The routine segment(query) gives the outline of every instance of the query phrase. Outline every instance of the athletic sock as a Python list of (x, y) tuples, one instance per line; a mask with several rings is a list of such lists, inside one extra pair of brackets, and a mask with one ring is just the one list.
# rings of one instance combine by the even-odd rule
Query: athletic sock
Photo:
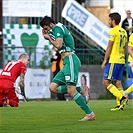
[(131, 94), (129, 93), (133, 92), (133, 83), (126, 91), (127, 94)]
[(120, 99), (123, 97), (123, 96), (117, 88), (112, 84), (110, 84), (107, 88), (110, 92), (111, 93), (116, 97)]
[(58, 87), (58, 93), (63, 94), (67, 94), (67, 86), (66, 85), (62, 85)]
[[(120, 100), (117, 96), (116, 99), (117, 106), (120, 106)], [(118, 89), (123, 96), (124, 92), (123, 88), (118, 88)]]
[(87, 114), (90, 114), (92, 111), (91, 110), (87, 105), (83, 97), (80, 93), (78, 93), (74, 95), (73, 98), (77, 104), (78, 105), (80, 106), (82, 110), (85, 110), (83, 111)]
[(118, 97), (116, 97), (116, 100), (117, 106), (120, 106), (120, 101)]

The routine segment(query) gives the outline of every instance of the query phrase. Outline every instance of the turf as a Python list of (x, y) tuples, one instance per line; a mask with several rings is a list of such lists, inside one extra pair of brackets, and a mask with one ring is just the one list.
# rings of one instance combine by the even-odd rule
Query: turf
[(83, 111), (76, 105), (74, 101), (38, 101), (33, 101), (25, 103), (24, 102), (20, 102), (20, 104), (18, 108), (10, 108), (12, 107), (4, 108), (0, 108), (0, 133), (133, 133), (133, 107), (131, 99), (129, 105), (126, 106), (123, 111), (110, 111), (111, 108), (115, 106), (115, 100), (91, 100), (88, 105), (89, 105), (91, 109), (96, 113), (97, 118), (95, 121), (91, 121), (81, 122), (77, 120), (81, 119), (85, 115)]

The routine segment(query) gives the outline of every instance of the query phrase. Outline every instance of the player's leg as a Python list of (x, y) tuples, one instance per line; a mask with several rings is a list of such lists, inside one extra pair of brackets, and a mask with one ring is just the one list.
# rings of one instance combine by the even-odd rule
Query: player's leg
[[(124, 69), (124, 65), (122, 64), (118, 64), (116, 65), (117, 67), (116, 72), (117, 70), (117, 76), (115, 77), (116, 81), (116, 86), (120, 92), (124, 97), (123, 98), (125, 99), (121, 100), (123, 99), (120, 99), (120, 105), (119, 109), (123, 110), (124, 107), (127, 103), (128, 105), (128, 97), (126, 97), (124, 96), (124, 92), (121, 81), (122, 79), (122, 77)], [(119, 100), (119, 99), (118, 98), (118, 100)]]
[[(67, 94), (68, 93), (67, 90), (66, 82), (64, 76), (64, 72), (63, 74), (64, 69), (60, 71), (59, 71), (52, 81), (52, 84), (51, 82), (50, 88), (51, 92), (56, 93), (54, 94), (59, 94), (57, 93), (62, 94)], [(86, 94), (81, 92), (85, 91), (80, 87), (76, 87), (76, 90), (83, 95), (83, 96), (87, 104), (89, 100), (90, 99), (86, 96), (89, 96)]]
[[(81, 108), (82, 110), (83, 108), (84, 112), (86, 112), (87, 115), (88, 113), (88, 117), (84, 120), (94, 120), (95, 118), (95, 117), (94, 113), (90, 110), (85, 101), (82, 95), (76, 90), (76, 86), (78, 78), (78, 73), (80, 66), (80, 62), (78, 58), (76, 56), (74, 60), (72, 56), (70, 57), (67, 56), (63, 61), (68, 63), (63, 63), (65, 64), (63, 69), (56, 75), (52, 81), (53, 82), (50, 87), (50, 90), (55, 93), (67, 93), (71, 96), (72, 96), (75, 101)], [(74, 67), (74, 61), (75, 61), (78, 60), (77, 62), (78, 66)], [(72, 64), (69, 63), (69, 61), (70, 59)], [(79, 91), (82, 89), (78, 88)], [(71, 84), (67, 85), (69, 84), (67, 83), (73, 83)], [(89, 115), (90, 113), (92, 115)], [(76, 76), (75, 74), (76, 72)]]
[(110, 94), (111, 93), (116, 97), (120, 99), (123, 97), (123, 96), (118, 89), (119, 88), (115, 88), (117, 87), (108, 81), (110, 80), (103, 80), (103, 83), (105, 87), (106, 87), (109, 92), (110, 90)]
[(115, 73), (115, 71), (114, 66), (115, 68), (114, 64), (112, 64), (108, 63), (106, 66), (104, 71), (103, 84), (110, 92), (111, 93), (116, 97), (118, 97), (120, 100), (122, 98), (122, 94), (119, 92), (117, 87), (111, 83), (111, 79), (112, 81)]
[(58, 94), (58, 84), (53, 82), (50, 84), (49, 90), (50, 88), (50, 91), (56, 94)]
[[(3, 85), (4, 85), (4, 82), (2, 81), (0, 81), (0, 107), (7, 107), (8, 106), (7, 99), (7, 93), (5, 93), (5, 89)], [(7, 90), (7, 89), (6, 88), (6, 90)]]
[(87, 107), (87, 105), (84, 98), (83, 97), (80, 93), (76, 91), (76, 87), (74, 86), (68, 86), (67, 89), (68, 89), (68, 93), (73, 99), (76, 103), (86, 114), (86, 116), (82, 119), (80, 121), (95, 120), (96, 118), (95, 114), (93, 112), (89, 107), (88, 105)]
[[(66, 85), (62, 85), (58, 87), (58, 93), (63, 94), (67, 94), (68, 93), (67, 90), (67, 86)], [(81, 93), (79, 92), (81, 92), (81, 88), (80, 87), (76, 87), (77, 92)]]
[(18, 107), (19, 105), (19, 100), (15, 92), (15, 88), (10, 88), (10, 90), (8, 92), (7, 96), (9, 101), (9, 105), (12, 107)]
[[(111, 93), (116, 97), (119, 99), (120, 99), (120, 101), (121, 105), (119, 109), (121, 109), (126, 103), (127, 102), (125, 97), (121, 94), (117, 87), (110, 82), (112, 80), (117, 80), (116, 77), (118, 76), (119, 78), (118, 73), (119, 65), (117, 64), (112, 64), (108, 63), (105, 68), (104, 72), (103, 81), (104, 86), (106, 87), (109, 92), (110, 90), (110, 94)], [(122, 66), (124, 70), (124, 65), (122, 65)], [(122, 78), (121, 74), (120, 77)], [(119, 80), (121, 80), (120, 78)], [(122, 72), (123, 74), (123, 71)]]
[(73, 99), (76, 103), (86, 114), (86, 116), (81, 120), (84, 121), (91, 120), (95, 120), (96, 118), (94, 113), (93, 112), (86, 103), (84, 98), (78, 91), (77, 93), (76, 86), (78, 78), (78, 75), (80, 67), (80, 61), (78, 57), (74, 54), (73, 55), (69, 55), (66, 59), (67, 61), (67, 65), (64, 67), (65, 71), (65, 80), (67, 84), (67, 87), (68, 93)]
[[(89, 98), (88, 89), (87, 91), (85, 87), (76, 87), (77, 92), (79, 92), (84, 98), (87, 104), (89, 102)], [(58, 93), (63, 94), (67, 94), (68, 93), (67, 90), (67, 86), (66, 85), (62, 85), (58, 87)]]
[[(117, 98), (116, 99), (117, 106), (120, 106), (120, 100), (121, 99)], [(123, 96), (124, 92), (123, 88), (118, 88), (118, 89)]]
[[(124, 92), (121, 82), (121, 80), (117, 80), (113, 82), (114, 84), (123, 96)], [(116, 97), (116, 102), (117, 106), (111, 109), (112, 111), (117, 110), (119, 110), (120, 104), (120, 99)], [(120, 109), (123, 110), (123, 108)]]
[[(58, 93), (63, 94), (67, 94), (68, 92), (67, 91), (66, 80), (65, 82), (64, 71), (63, 73), (64, 69), (63, 69), (59, 71), (53, 79), (51, 85), (50, 84), (50, 89), (52, 92), (57, 94)], [(76, 90), (79, 92), (81, 92), (81, 88), (80, 87), (76, 87)]]
[[(133, 93), (133, 85), (131, 85), (131, 86), (127, 88), (124, 92), (124, 96), (127, 97), (128, 97), (128, 96), (132, 91)], [(128, 70), (129, 76), (132, 80), (133, 78), (133, 67), (128, 67)], [(129, 61), (128, 65), (130, 63)]]
[(66, 94), (67, 93), (67, 89), (65, 81), (64, 75), (62, 70), (60, 70), (53, 79), (51, 85), (50, 83), (50, 87), (49, 87), (51, 92), (55, 93), (56, 94), (60, 93), (61, 94)]
[(133, 83), (128, 89), (124, 91), (124, 96), (127, 97), (128, 97), (128, 93), (129, 95), (132, 91), (133, 93)]
[(4, 96), (2, 92), (0, 92), (0, 107), (3, 107), (4, 103), (5, 95)]

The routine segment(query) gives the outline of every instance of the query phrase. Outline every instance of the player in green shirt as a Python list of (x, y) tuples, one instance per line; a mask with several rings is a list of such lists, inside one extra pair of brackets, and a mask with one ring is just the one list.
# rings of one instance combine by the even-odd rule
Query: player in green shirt
[(67, 93), (70, 95), (86, 114), (84, 118), (79, 121), (95, 120), (96, 118), (95, 114), (94, 113), (88, 106), (85, 101), (85, 100), (81, 94), (76, 90), (77, 81), (78, 79), (78, 75), (81, 64), (79, 59), (75, 53), (74, 39), (73, 38), (71, 34), (68, 30), (63, 24), (58, 22), (57, 25), (55, 22), (51, 17), (45, 16), (40, 22), (41, 27), (43, 28), (42, 30), (42, 34), (44, 38), (50, 41), (53, 46), (57, 48), (62, 57), (64, 66), (62, 70), (61, 69), (53, 79), (51, 84), (50, 85), (50, 91), (57, 94), (58, 93)]

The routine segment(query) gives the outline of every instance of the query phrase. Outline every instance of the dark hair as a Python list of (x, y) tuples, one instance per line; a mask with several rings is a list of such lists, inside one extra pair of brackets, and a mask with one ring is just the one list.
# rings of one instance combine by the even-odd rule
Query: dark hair
[(85, 86), (87, 81), (87, 80), (85, 75), (83, 73), (81, 77), (82, 78), (83, 77), (85, 81)]
[(109, 16), (111, 19), (111, 20), (115, 20), (116, 25), (118, 25), (120, 23), (121, 19), (121, 15), (119, 13), (115, 12), (116, 13), (110, 13)]
[(45, 15), (43, 19), (42, 17), (42, 20), (40, 22), (40, 26), (43, 28), (44, 25), (49, 26), (50, 26), (50, 22), (51, 23), (55, 24), (55, 21), (50, 17), (46, 16)]
[(22, 53), (19, 57), (18, 59), (25, 58), (29, 56), (25, 53)]

